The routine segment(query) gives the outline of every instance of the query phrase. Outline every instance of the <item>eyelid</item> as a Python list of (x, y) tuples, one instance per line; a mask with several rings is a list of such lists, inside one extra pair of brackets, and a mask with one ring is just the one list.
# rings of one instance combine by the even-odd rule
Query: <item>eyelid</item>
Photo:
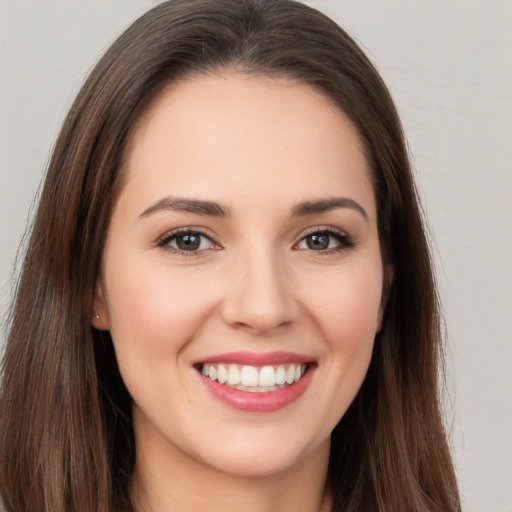
[(346, 231), (342, 230), (342, 229), (327, 225), (321, 225), (308, 228), (299, 235), (299, 240), (300, 240), (309, 235), (322, 232), (326, 233), (338, 234), (342, 236), (349, 236)]
[[(181, 226), (183, 227), (174, 228), (166, 232), (157, 239), (155, 243), (156, 246), (173, 253), (188, 257), (199, 256), (206, 252), (223, 249), (222, 245), (218, 240), (217, 236), (208, 229), (203, 227), (189, 226)], [(314, 253), (318, 256), (325, 256), (334, 253), (338, 253), (349, 250), (356, 245), (354, 239), (344, 230), (330, 226), (322, 225), (308, 228), (300, 234), (296, 242), (294, 243), (292, 248), (296, 250), (308, 250), (296, 247), (308, 236), (315, 234), (325, 234), (336, 237), (339, 243), (338, 247), (317, 251), (309, 250), (309, 252)], [(168, 245), (171, 240), (181, 234), (196, 234), (206, 237), (217, 247), (192, 251), (184, 251)]]
[(321, 233), (325, 233), (333, 235), (337, 235), (341, 237), (345, 237), (351, 239), (350, 235), (345, 231), (339, 228), (336, 228), (332, 226), (324, 225), (319, 225), (321, 226), (316, 226), (308, 228), (300, 234), (296, 243), (300, 242), (306, 237), (313, 234)]
[[(348, 234), (345, 230), (331, 226), (324, 225), (322, 226), (317, 226), (309, 228), (302, 232), (293, 246), (294, 249), (307, 251), (316, 255), (314, 256), (326, 256), (334, 253), (338, 253), (346, 251), (354, 247), (356, 243), (352, 236)], [(339, 246), (328, 249), (318, 251), (303, 249), (299, 249), (297, 246), (307, 237), (314, 234), (326, 234), (332, 236), (337, 237), (339, 242)]]
[[(187, 256), (198, 256), (206, 251), (218, 250), (223, 248), (216, 236), (208, 229), (203, 227), (189, 226), (184, 226), (172, 229), (166, 232), (157, 239), (155, 243), (156, 246), (174, 253)], [(217, 247), (209, 249), (204, 249), (196, 251), (183, 251), (168, 245), (172, 239), (180, 235), (185, 235), (187, 234), (197, 234), (207, 238)]]

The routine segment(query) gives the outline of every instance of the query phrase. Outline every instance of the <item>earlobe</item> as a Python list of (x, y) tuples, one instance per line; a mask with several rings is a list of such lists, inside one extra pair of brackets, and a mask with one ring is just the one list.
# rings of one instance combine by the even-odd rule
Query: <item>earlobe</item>
[(100, 279), (98, 279), (95, 289), (95, 293), (93, 303), (93, 307), (92, 326), (99, 330), (109, 330), (109, 317), (105, 297), (103, 290), (103, 285)]

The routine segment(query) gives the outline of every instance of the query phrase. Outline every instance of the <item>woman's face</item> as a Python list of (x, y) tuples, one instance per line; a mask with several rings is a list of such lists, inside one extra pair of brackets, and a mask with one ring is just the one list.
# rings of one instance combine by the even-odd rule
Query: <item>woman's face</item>
[(125, 183), (114, 206), (95, 301), (97, 327), (111, 332), (122, 376), (133, 399), (138, 460), (162, 464), (169, 460), (246, 476), (275, 474), (301, 465), (326, 466), (330, 433), (351, 404), (368, 370), (375, 334), (380, 326), (383, 273), (378, 237), (375, 199), (359, 137), (351, 122), (314, 89), (291, 81), (226, 73), (182, 82), (164, 91), (138, 123), (126, 155)]

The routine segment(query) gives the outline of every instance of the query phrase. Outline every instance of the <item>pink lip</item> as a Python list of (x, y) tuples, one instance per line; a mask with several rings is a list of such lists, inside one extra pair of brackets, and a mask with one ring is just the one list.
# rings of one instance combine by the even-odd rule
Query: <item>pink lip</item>
[(207, 363), (223, 363), (256, 366), (275, 365), (289, 363), (309, 363), (313, 362), (313, 358), (299, 354), (282, 351), (274, 351), (276, 352), (260, 353), (261, 354), (250, 352), (233, 352), (222, 354), (220, 354), (196, 361), (194, 364)]
[(234, 409), (245, 412), (258, 412), (260, 413), (276, 411), (282, 409), (296, 400), (305, 392), (312, 379), (316, 366), (311, 366), (300, 380), (293, 384), (274, 391), (266, 392), (249, 392), (240, 390), (221, 384), (206, 377), (197, 372), (197, 374), (203, 384), (213, 397), (228, 406)]

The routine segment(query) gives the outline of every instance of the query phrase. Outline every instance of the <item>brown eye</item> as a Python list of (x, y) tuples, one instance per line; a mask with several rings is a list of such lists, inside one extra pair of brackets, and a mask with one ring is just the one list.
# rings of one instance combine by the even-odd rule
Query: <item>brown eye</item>
[(184, 251), (194, 251), (198, 250), (201, 244), (201, 235), (193, 233), (195, 234), (191, 234), (179, 235), (175, 237), (176, 245), (177, 248)]
[(330, 240), (331, 236), (327, 234), (313, 234), (306, 237), (306, 243), (308, 248), (312, 250), (324, 250), (329, 248)]
[(307, 250), (320, 253), (329, 254), (347, 250), (354, 246), (354, 243), (348, 235), (344, 232), (332, 229), (325, 229), (311, 232), (303, 237), (295, 247), (298, 249)]
[(205, 250), (214, 249), (218, 248), (218, 245), (207, 235), (201, 232), (185, 230), (172, 233), (162, 239), (158, 245), (171, 251), (177, 253), (186, 253), (191, 254), (198, 253)]

